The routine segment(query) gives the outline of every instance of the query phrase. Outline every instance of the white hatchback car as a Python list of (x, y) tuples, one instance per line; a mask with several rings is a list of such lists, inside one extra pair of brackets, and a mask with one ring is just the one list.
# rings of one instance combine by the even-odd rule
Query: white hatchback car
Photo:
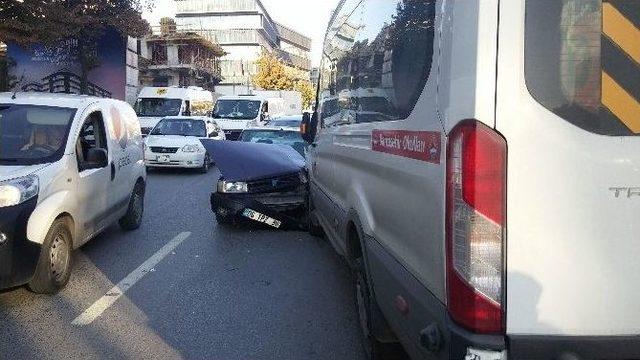
[(209, 154), (199, 140), (202, 139), (225, 140), (225, 134), (211, 118), (205, 117), (166, 117), (156, 125), (145, 140), (145, 162), (147, 167), (162, 168), (199, 168), (203, 173), (207, 173), (212, 162), (211, 154)]
[(0, 289), (28, 283), (31, 290), (40, 293), (55, 293), (67, 283), (71, 274), (72, 250), (81, 246), (116, 221), (126, 230), (138, 229), (142, 221), (146, 175), (143, 159), (142, 139), (136, 114), (128, 104), (115, 100), (72, 95), (48, 94), (0, 94)]

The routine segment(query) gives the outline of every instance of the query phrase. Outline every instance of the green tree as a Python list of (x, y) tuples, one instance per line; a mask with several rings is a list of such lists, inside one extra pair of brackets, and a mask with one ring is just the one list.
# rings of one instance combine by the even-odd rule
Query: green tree
[(295, 80), (283, 62), (277, 56), (264, 52), (256, 62), (258, 69), (258, 73), (253, 78), (253, 83), (258, 87), (265, 90), (292, 90), (295, 85)]
[(302, 94), (303, 109), (307, 109), (311, 107), (311, 106), (315, 101), (316, 95), (316, 91), (312, 84), (308, 81), (300, 80), (296, 84), (294, 89)]
[(253, 83), (259, 88), (265, 90), (292, 90), (299, 91), (302, 95), (304, 109), (310, 107), (315, 98), (315, 90), (309, 81), (301, 78), (295, 70), (285, 65), (283, 61), (276, 56), (265, 52), (256, 62), (258, 66), (258, 72), (253, 78)]
[(100, 38), (108, 28), (114, 28), (123, 36), (140, 36), (149, 33), (149, 24), (140, 16), (143, 8), (151, 8), (153, 4), (152, 0), (59, 0), (55, 1), (45, 0), (11, 0), (0, 2), (0, 41), (17, 43), (24, 46), (28, 46), (36, 44), (49, 45), (54, 45), (59, 41), (71, 39), (77, 41), (77, 54), (81, 67), (81, 92), (86, 92), (88, 72), (98, 65), (96, 54), (96, 40)]

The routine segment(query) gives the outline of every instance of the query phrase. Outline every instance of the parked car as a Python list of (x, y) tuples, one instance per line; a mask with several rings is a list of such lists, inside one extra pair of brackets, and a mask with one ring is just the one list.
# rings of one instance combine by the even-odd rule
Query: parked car
[(212, 209), (219, 224), (224, 225), (243, 219), (247, 219), (262, 223), (274, 228), (283, 229), (301, 229), (307, 227), (305, 222), (307, 198), (307, 177), (304, 158), (290, 146), (273, 144), (234, 142), (227, 141), (219, 142), (203, 140), (203, 144), (214, 157), (221, 174), (210, 200)]
[[(640, 34), (638, 2), (552, 0), (468, 1), (363, 1), (341, 1), (328, 28), (320, 74), (317, 113), (305, 117), (301, 128), (310, 146), (307, 159), (310, 178), (310, 214), (313, 233), (322, 231), (355, 271), (354, 287), (369, 359), (379, 359), (391, 342), (399, 341), (413, 359), (640, 359), (640, 338), (638, 334), (640, 293), (634, 285), (640, 277), (638, 237), (640, 145), (640, 67), (628, 34)], [(389, 102), (375, 111), (385, 116), (371, 116), (354, 87)], [(344, 33), (357, 40), (345, 48)]]
[(202, 173), (207, 173), (212, 163), (211, 155), (203, 146), (199, 139), (225, 140), (225, 134), (212, 119), (205, 117), (166, 117), (160, 121), (145, 140), (145, 165), (150, 168), (199, 168)]
[(275, 128), (270, 126), (268, 127), (245, 129), (238, 140), (242, 142), (285, 145), (290, 146), (293, 148), (304, 157), (304, 155), (306, 144), (300, 133), (299, 127), (285, 128)]
[(124, 230), (135, 230), (141, 225), (144, 208), (146, 173), (142, 165), (143, 149), (139, 123), (134, 111), (129, 105), (121, 101), (72, 95), (20, 93), (14, 94), (2, 93), (0, 97), (0, 289), (27, 284), (32, 291), (39, 293), (55, 293), (68, 283), (72, 266), (72, 250), (81, 246), (116, 221)]
[(289, 116), (283, 116), (275, 119), (268, 122), (267, 126), (274, 128), (294, 128), (299, 129), (302, 119), (302, 115), (293, 115)]

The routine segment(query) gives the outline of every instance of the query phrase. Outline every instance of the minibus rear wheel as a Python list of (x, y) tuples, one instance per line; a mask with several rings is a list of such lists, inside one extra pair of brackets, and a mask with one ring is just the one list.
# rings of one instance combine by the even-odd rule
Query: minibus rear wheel
[(71, 232), (68, 223), (65, 218), (58, 218), (53, 223), (43, 243), (38, 263), (34, 276), (28, 284), (29, 289), (35, 293), (46, 294), (55, 294), (65, 286), (68, 282), (71, 274), (72, 262), (72, 253), (73, 245)]
[(363, 345), (366, 355), (367, 360), (381, 360), (395, 358), (399, 356), (403, 352), (397, 343), (383, 343), (376, 338), (373, 328), (374, 307), (377, 306), (370, 290), (367, 279), (363, 258), (360, 257), (354, 260), (354, 266), (355, 298), (356, 308), (361, 329), (363, 333)]

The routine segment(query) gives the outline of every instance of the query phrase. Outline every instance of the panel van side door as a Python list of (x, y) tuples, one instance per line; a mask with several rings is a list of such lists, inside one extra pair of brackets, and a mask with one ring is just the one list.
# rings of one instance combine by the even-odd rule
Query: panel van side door
[[(92, 105), (83, 113), (79, 127), (74, 136), (77, 164), (76, 190), (77, 210), (78, 217), (77, 222), (80, 236), (75, 246), (80, 246), (108, 224), (109, 194), (111, 186), (111, 171), (110, 164), (112, 157), (111, 145), (107, 139), (103, 110), (98, 105)], [(88, 151), (101, 149), (107, 152), (107, 162), (106, 166), (91, 168), (88, 163)]]

